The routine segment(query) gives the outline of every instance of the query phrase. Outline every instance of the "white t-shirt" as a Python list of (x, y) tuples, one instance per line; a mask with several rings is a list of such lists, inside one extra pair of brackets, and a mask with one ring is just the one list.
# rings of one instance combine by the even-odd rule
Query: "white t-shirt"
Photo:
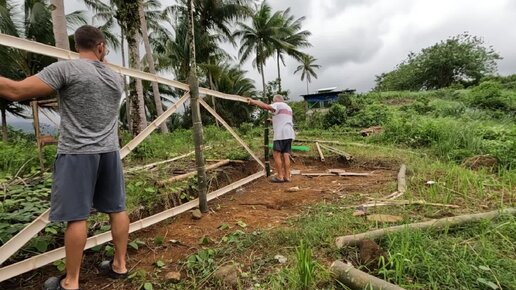
[(283, 102), (276, 102), (271, 105), (274, 109), (272, 120), (273, 125), (273, 129), (274, 135), (273, 140), (280, 140), (295, 139), (295, 133), (293, 127), (293, 112), (290, 106)]

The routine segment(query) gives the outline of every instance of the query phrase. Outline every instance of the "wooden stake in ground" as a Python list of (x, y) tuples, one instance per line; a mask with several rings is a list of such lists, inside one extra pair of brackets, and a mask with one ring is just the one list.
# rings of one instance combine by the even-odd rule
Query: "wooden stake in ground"
[(361, 240), (368, 239), (375, 240), (383, 238), (385, 235), (402, 231), (406, 229), (427, 229), (438, 230), (446, 227), (450, 227), (459, 225), (470, 222), (474, 222), (486, 219), (493, 219), (503, 214), (507, 214), (516, 215), (516, 208), (506, 208), (506, 209), (476, 214), (471, 214), (422, 222), (397, 226), (381, 229), (371, 231), (359, 234), (337, 237), (336, 240), (336, 247), (341, 248), (347, 246), (356, 246)]
[(193, 128), (193, 137), (195, 145), (195, 151), (197, 171), (198, 181), (199, 209), (204, 213), (208, 212), (207, 200), (206, 196), (207, 190), (207, 178), (202, 147), (203, 143), (203, 131), (200, 111), (199, 102), (199, 85), (196, 72), (197, 67), (196, 62), (194, 24), (194, 15), (193, 17), (194, 5), (193, 0), (188, 0), (189, 18), (189, 34), (190, 56), (190, 71), (188, 80), (190, 89), (191, 99), (191, 105)]
[(368, 274), (355, 268), (351, 265), (346, 264), (340, 261), (335, 261), (331, 266), (331, 271), (337, 280), (341, 282), (352, 289), (360, 290), (364, 289), (381, 290), (403, 290), (405, 289)]
[(320, 146), (318, 142), (315, 142), (316, 146), (317, 149), (320, 157), (320, 159), (323, 163), (325, 160), (325, 159)]

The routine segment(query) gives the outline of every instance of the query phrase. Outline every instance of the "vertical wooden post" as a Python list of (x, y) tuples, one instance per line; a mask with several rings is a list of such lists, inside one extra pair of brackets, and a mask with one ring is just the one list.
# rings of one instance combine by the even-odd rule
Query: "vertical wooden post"
[(265, 112), (265, 118), (264, 127), (265, 125), (264, 132), (264, 149), (265, 167), (266, 175), (268, 178), (271, 174), (270, 158), (269, 145), (269, 122), (268, 118), (269, 114), (268, 112)]
[(189, 0), (188, 7), (189, 11), (189, 26), (190, 66), (188, 81), (190, 87), (191, 103), (193, 130), (193, 136), (195, 147), (195, 152), (198, 182), (199, 206), (201, 212), (208, 212), (207, 199), (207, 191), (206, 172), (203, 151), (203, 130), (199, 104), (199, 87), (196, 70), (195, 36), (194, 13), (194, 4), (192, 0)]
[(41, 134), (40, 135), (39, 113), (39, 109), (38, 102), (36, 101), (32, 101), (31, 104), (33, 116), (33, 122), (35, 133), (35, 134), (37, 145), (39, 159), (41, 171), (44, 171), (44, 162), (43, 157), (42, 148), (40, 140)]

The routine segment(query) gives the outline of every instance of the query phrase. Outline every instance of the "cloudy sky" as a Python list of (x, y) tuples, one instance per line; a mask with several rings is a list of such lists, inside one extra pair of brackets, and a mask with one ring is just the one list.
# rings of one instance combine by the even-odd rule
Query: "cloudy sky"
[[(309, 41), (314, 45), (306, 51), (313, 55), (322, 67), (318, 73), (318, 79), (313, 81), (310, 87), (310, 92), (325, 87), (352, 88), (362, 91), (369, 91), (374, 85), (375, 75), (391, 70), (412, 51), (416, 52), (439, 41), (466, 31), (474, 35), (483, 37), (487, 45), (491, 46), (505, 58), (499, 62), (499, 73), (503, 75), (516, 73), (516, 30), (510, 27), (516, 27), (516, 0), (370, 0), (269, 0), (268, 2), (275, 10), (282, 10), (290, 7), (296, 17), (305, 16), (304, 28), (312, 33)], [(293, 73), (298, 64), (294, 60), (288, 59), (282, 71), (284, 86), (291, 91), (291, 98), (306, 93), (306, 85), (300, 81), (300, 76)], [(271, 60), (266, 67), (266, 81), (273, 80), (276, 76), (276, 64)], [(243, 65), (259, 87), (261, 83), (259, 75), (249, 62)], [(66, 0), (67, 11), (84, 8), (78, 0)], [(165, 0), (163, 4), (171, 4), (174, 0)], [(230, 52), (236, 57), (236, 51)]]

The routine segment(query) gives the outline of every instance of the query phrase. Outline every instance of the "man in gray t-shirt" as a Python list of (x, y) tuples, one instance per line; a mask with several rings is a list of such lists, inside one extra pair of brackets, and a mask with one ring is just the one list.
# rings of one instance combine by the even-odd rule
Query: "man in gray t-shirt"
[(87, 235), (87, 220), (92, 207), (110, 215), (111, 228), (115, 250), (114, 260), (102, 262), (100, 270), (112, 278), (127, 278), (126, 255), (129, 221), (125, 208), (125, 194), (123, 172), (119, 154), (117, 127), (119, 105), (123, 88), (123, 81), (121, 76), (110, 69), (104, 64), (104, 58), (108, 52), (104, 35), (95, 27), (86, 25), (79, 28), (75, 33), (75, 42), (80, 56), (77, 60), (57, 62), (47, 67), (36, 75), (21, 81), (14, 81), (0, 77), (0, 97), (13, 101), (20, 101), (58, 93), (61, 119), (59, 131), (60, 133), (53, 177), (50, 220), (58, 222), (68, 222), (65, 234), (66, 262), (66, 274), (58, 278), (54, 277), (45, 282), (44, 289), (50, 290), (69, 289), (79, 289), (79, 273)]

